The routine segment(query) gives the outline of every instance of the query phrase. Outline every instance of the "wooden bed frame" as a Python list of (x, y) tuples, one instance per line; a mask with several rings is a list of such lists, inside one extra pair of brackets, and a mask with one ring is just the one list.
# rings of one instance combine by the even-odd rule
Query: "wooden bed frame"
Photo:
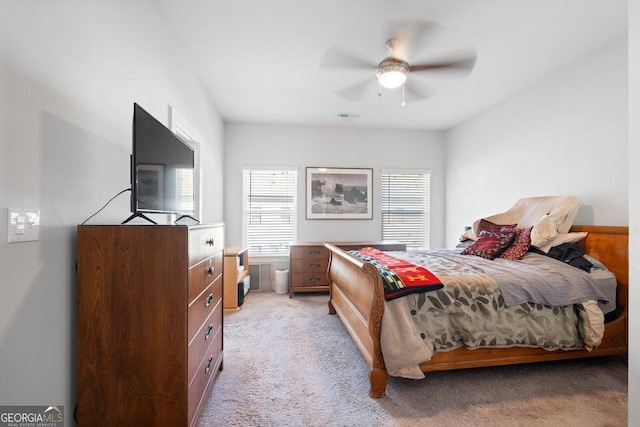
[[(509, 348), (485, 348), (470, 350), (463, 347), (447, 352), (436, 352), (430, 360), (419, 364), (423, 372), (503, 365), (610, 355), (627, 353), (628, 331), (628, 227), (608, 226), (573, 226), (571, 231), (585, 231), (589, 234), (580, 243), (588, 254), (603, 262), (616, 276), (618, 282), (617, 295), (617, 308), (622, 311), (616, 319), (606, 323), (604, 336), (601, 345), (593, 351), (581, 350), (558, 350), (552, 351), (536, 348), (517, 347)], [(384, 297), (382, 280), (375, 266), (358, 259), (330, 243), (324, 243), (330, 251), (330, 262), (328, 273), (331, 284), (330, 289), (329, 314), (338, 314), (369, 365), (370, 397), (383, 397), (389, 375), (386, 370), (380, 344), (380, 330), (384, 308)]]

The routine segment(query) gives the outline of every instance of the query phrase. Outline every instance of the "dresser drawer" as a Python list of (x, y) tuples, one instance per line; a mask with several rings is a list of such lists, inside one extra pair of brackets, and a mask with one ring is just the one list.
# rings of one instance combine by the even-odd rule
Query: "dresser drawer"
[(328, 259), (292, 259), (290, 262), (290, 268), (292, 272), (299, 273), (320, 273), (324, 274), (327, 272), (328, 264)]
[(188, 354), (188, 377), (191, 383), (197, 368), (200, 363), (203, 356), (208, 350), (215, 338), (222, 333), (222, 323), (223, 309), (221, 301), (218, 301), (213, 311), (208, 318), (204, 321), (192, 340), (189, 345)]
[(221, 251), (210, 257), (191, 267), (188, 274), (188, 299), (189, 303), (193, 302), (208, 286), (222, 274), (223, 269), (222, 265), (223, 261), (223, 252)]
[(291, 246), (290, 251), (290, 259), (328, 259), (329, 255), (329, 250), (325, 247), (320, 245), (316, 246), (301, 246)]
[(295, 273), (291, 274), (291, 286), (294, 288), (311, 287), (324, 286), (328, 286), (329, 284), (327, 276), (326, 271), (316, 273)]
[(222, 346), (223, 344), (222, 331), (221, 328), (213, 338), (211, 344), (207, 351), (200, 360), (188, 390), (188, 406), (189, 410), (188, 425), (193, 425), (193, 418), (198, 409), (207, 398), (209, 393), (205, 393), (207, 386), (215, 376), (219, 370), (222, 359)]
[(190, 229), (189, 234), (189, 255), (190, 265), (192, 266), (219, 251), (222, 251), (224, 247), (224, 231), (223, 227), (205, 227), (201, 228)]
[(194, 336), (222, 298), (222, 279), (220, 276), (216, 281), (207, 288), (188, 308), (188, 333), (189, 341), (190, 343)]

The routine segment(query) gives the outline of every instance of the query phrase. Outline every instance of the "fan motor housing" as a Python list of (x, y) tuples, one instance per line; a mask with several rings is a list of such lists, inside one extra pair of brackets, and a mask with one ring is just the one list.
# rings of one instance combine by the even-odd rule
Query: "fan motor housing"
[(409, 64), (405, 61), (397, 58), (391, 57), (387, 57), (381, 61), (378, 65), (377, 70), (377, 76), (383, 73), (391, 71), (395, 71), (407, 73), (409, 72)]
[(381, 61), (377, 68), (376, 77), (381, 84), (383, 86), (387, 88), (394, 88), (403, 84), (410, 70), (408, 62), (392, 57), (388, 57)]

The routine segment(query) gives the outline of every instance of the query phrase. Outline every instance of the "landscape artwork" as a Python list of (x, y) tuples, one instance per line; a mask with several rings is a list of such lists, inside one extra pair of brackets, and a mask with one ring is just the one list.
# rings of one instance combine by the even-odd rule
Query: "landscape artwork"
[(306, 179), (307, 189), (306, 204), (307, 212), (306, 219), (372, 219), (372, 202), (371, 198), (372, 180), (372, 169), (360, 168), (332, 168), (308, 167)]

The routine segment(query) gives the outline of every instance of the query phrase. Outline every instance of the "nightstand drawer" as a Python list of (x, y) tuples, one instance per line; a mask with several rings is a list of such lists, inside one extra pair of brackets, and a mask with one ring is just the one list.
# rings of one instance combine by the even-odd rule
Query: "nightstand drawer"
[(326, 271), (319, 273), (295, 273), (291, 275), (291, 285), (293, 288), (310, 287), (324, 286), (328, 286), (329, 283), (327, 278)]
[(316, 246), (291, 246), (290, 251), (290, 259), (322, 259), (326, 260), (329, 256), (329, 252), (327, 248), (323, 246), (320, 245)]
[(289, 262), (291, 263), (290, 267), (291, 271), (298, 273), (326, 273), (328, 266), (328, 259), (293, 259)]

